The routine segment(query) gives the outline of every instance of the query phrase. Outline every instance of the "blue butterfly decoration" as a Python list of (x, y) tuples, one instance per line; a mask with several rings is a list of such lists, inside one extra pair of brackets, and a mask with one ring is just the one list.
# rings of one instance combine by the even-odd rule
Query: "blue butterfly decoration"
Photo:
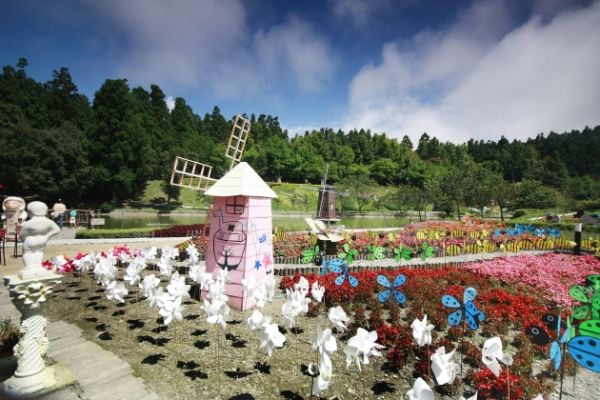
[(497, 228), (496, 228), (493, 235), (495, 237), (500, 237), (498, 236), (502, 235), (502, 233), (501, 229)]
[(442, 296), (442, 304), (447, 307), (459, 309), (451, 313), (448, 317), (448, 322), (450, 326), (458, 326), (461, 322), (464, 309), (465, 320), (473, 331), (479, 328), (479, 322), (485, 320), (485, 314), (474, 305), (473, 301), (477, 295), (476, 289), (469, 287), (465, 289), (463, 297), (463, 305), (453, 296), (449, 295)]
[(552, 229), (547, 229), (547, 234), (552, 237), (555, 238), (559, 237), (560, 235), (560, 231), (556, 228), (550, 228)]
[(550, 356), (553, 362), (554, 368), (556, 371), (560, 366), (563, 358), (561, 345), (569, 341), (570, 337), (570, 327), (565, 330), (561, 336), (560, 329), (561, 331), (561, 316), (553, 314), (545, 314), (542, 318), (542, 322), (549, 328), (557, 331), (556, 338), (553, 340), (541, 327), (533, 325), (526, 328), (526, 336), (535, 344), (543, 346), (551, 342)]
[(570, 340), (567, 346), (569, 352), (575, 361), (585, 368), (600, 374), (600, 320), (587, 320), (579, 325), (579, 335)]
[(340, 274), (335, 280), (336, 285), (342, 285), (346, 279), (352, 287), (357, 287), (359, 282), (357, 278), (349, 274), (349, 268), (347, 263), (343, 259), (335, 258), (330, 260), (323, 263), (322, 269), (322, 273), (328, 269), (332, 272)]
[(378, 294), (377, 298), (380, 303), (385, 303), (389, 298), (391, 293), (393, 293), (396, 300), (399, 304), (404, 304), (406, 301), (406, 295), (397, 289), (406, 282), (406, 276), (401, 274), (396, 276), (392, 285), (385, 275), (377, 275), (377, 282), (378, 284), (387, 288)]

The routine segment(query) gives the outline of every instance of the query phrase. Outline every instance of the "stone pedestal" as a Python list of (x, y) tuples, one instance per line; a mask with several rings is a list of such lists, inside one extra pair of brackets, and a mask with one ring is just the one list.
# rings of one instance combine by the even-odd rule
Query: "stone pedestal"
[(9, 287), (11, 298), (16, 307), (22, 314), (19, 332), (20, 340), (14, 348), (14, 354), (17, 361), (17, 368), (13, 376), (4, 382), (2, 392), (6, 395), (13, 397), (29, 397), (48, 392), (57, 385), (57, 379), (52, 369), (46, 367), (43, 357), (48, 349), (48, 339), (46, 335), (46, 327), (47, 321), (43, 314), (43, 310), (47, 295), (59, 284), (62, 276), (48, 272), (42, 276), (31, 279), (22, 279), (17, 275), (5, 276), (5, 285)]

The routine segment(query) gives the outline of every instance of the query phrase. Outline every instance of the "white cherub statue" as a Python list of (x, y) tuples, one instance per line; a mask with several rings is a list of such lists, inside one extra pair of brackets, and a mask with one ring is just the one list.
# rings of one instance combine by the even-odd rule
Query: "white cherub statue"
[(45, 248), (49, 239), (60, 232), (60, 229), (55, 222), (46, 217), (48, 210), (47, 205), (42, 202), (35, 201), (28, 204), (27, 208), (31, 217), (31, 219), (22, 224), (21, 236), (23, 240), (23, 257), (24, 267), (19, 273), (19, 278), (24, 279), (28, 279), (49, 274), (49, 271), (43, 268), (42, 264)]

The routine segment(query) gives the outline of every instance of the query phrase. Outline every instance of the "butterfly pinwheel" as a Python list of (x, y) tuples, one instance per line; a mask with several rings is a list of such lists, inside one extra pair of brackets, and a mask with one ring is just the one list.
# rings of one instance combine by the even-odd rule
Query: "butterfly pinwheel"
[(338, 258), (327, 261), (327, 266), (331, 272), (340, 274), (335, 280), (336, 285), (342, 285), (346, 279), (352, 287), (357, 287), (359, 282), (357, 278), (349, 274), (349, 265), (343, 260)]
[(591, 317), (595, 320), (600, 319), (600, 275), (590, 275), (587, 279), (595, 284), (589, 287), (585, 287), (580, 285), (573, 285), (569, 290), (570, 297), (584, 304), (582, 304), (573, 308), (573, 318), (580, 320), (587, 318), (591, 310)]
[(462, 320), (463, 310), (465, 315), (465, 320), (473, 331), (479, 328), (479, 323), (485, 319), (485, 314), (474, 305), (473, 301), (477, 295), (476, 289), (469, 287), (465, 289), (463, 297), (463, 305), (453, 296), (449, 295), (442, 296), (442, 304), (447, 307), (459, 309), (451, 313), (448, 317), (448, 323), (452, 326), (458, 326)]
[(400, 246), (394, 249), (395, 259), (398, 262), (402, 260), (402, 259), (407, 260), (407, 261), (411, 259), (412, 250), (410, 247), (406, 247), (402, 245), (400, 245)]
[(322, 261), (322, 258), (319, 252), (320, 248), (317, 244), (314, 248), (310, 248), (303, 251), (302, 250), (302, 254), (301, 263), (305, 264), (314, 262), (317, 265), (321, 265)]
[(424, 259), (429, 258), (433, 257), (434, 253), (434, 247), (424, 242), (422, 245), (422, 251), (420, 256), (421, 260), (426, 260)]
[(513, 228), (511, 228), (506, 230), (506, 234), (510, 236), (514, 236), (518, 235), (517, 229)]
[(567, 346), (569, 352), (575, 361), (585, 368), (600, 374), (600, 353), (598, 350), (600, 347), (600, 320), (587, 320), (578, 325), (580, 335), (570, 340)]
[(377, 260), (385, 258), (385, 255), (384, 248), (380, 246), (367, 246), (368, 252), (369, 252), (368, 257), (367, 255), (368, 260)]
[(346, 261), (347, 264), (351, 264), (354, 260), (356, 255), (358, 254), (358, 250), (354, 249), (351, 249), (348, 243), (347, 243), (343, 245), (343, 251), (337, 255), (339, 258)]
[(557, 334), (554, 339), (550, 337), (542, 327), (533, 325), (526, 328), (526, 336), (535, 344), (543, 346), (551, 342), (550, 356), (553, 361), (554, 369), (556, 370), (560, 367), (562, 359), (562, 353), (561, 344), (568, 342), (571, 337), (571, 329), (570, 325), (561, 336), (561, 317), (562, 316), (548, 313), (542, 317), (542, 322), (549, 328), (553, 330), (556, 329)]
[(379, 293), (377, 298), (380, 303), (385, 303), (389, 298), (391, 293), (393, 293), (396, 300), (399, 304), (404, 304), (406, 301), (406, 295), (397, 289), (406, 282), (406, 276), (401, 274), (395, 277), (392, 285), (388, 278), (384, 275), (377, 275), (377, 282), (378, 284), (387, 288)]

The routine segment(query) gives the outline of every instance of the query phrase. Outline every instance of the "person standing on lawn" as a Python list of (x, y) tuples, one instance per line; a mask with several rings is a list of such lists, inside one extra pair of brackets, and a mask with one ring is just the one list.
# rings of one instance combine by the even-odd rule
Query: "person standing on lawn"
[(52, 217), (54, 218), (58, 225), (61, 230), (62, 230), (64, 221), (64, 215), (66, 211), (66, 205), (62, 203), (62, 199), (59, 199), (58, 202), (53, 205), (52, 212)]

